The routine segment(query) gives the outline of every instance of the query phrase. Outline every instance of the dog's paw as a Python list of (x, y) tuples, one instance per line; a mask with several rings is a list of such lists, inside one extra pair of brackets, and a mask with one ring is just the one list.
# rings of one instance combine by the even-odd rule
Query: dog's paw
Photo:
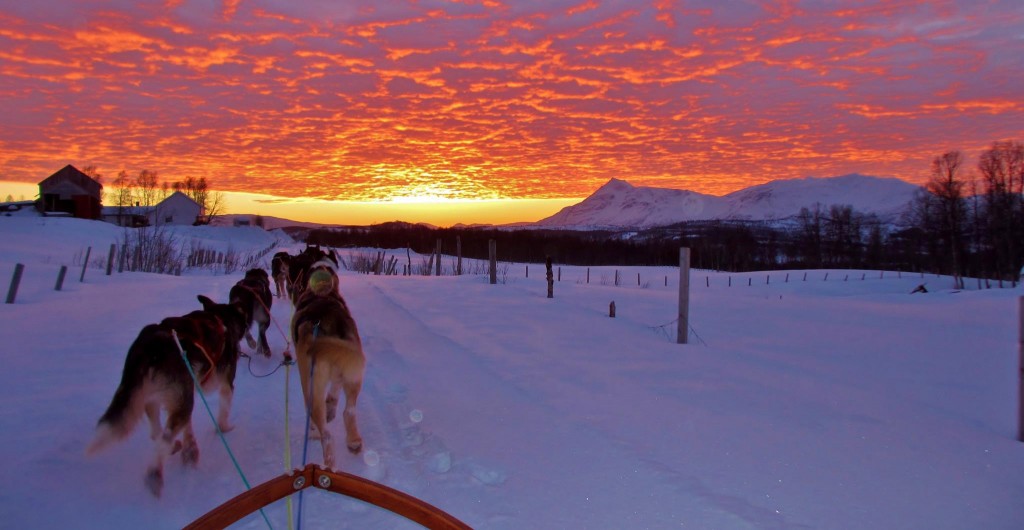
[(160, 497), (163, 484), (162, 470), (157, 468), (151, 468), (148, 472), (145, 478), (145, 483), (151, 494), (158, 498)]
[(194, 443), (182, 449), (182, 460), (185, 465), (192, 467), (196, 467), (199, 459), (199, 450), (197, 445)]

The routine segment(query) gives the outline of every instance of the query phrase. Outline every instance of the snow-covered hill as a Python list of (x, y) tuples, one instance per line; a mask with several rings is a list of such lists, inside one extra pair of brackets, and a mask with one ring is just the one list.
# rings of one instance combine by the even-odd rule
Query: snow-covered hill
[(597, 227), (632, 227), (643, 228), (667, 225), (684, 221), (720, 219), (764, 220), (783, 219), (796, 216), (803, 207), (813, 208), (818, 203), (824, 208), (834, 204), (850, 205), (858, 212), (877, 215), (884, 221), (895, 221), (905, 210), (919, 187), (898, 179), (853, 174), (836, 177), (780, 180), (747, 188), (721, 197), (674, 189), (634, 186), (623, 180), (613, 179), (583, 201), (538, 222), (537, 226), (578, 228)]

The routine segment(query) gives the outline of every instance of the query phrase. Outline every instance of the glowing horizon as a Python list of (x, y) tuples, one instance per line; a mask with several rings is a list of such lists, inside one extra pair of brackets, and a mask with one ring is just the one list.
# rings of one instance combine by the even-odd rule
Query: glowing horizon
[[(213, 190), (223, 194), (227, 214), (260, 215), (312, 223), (362, 226), (394, 221), (426, 223), (440, 227), (450, 227), (456, 225), (488, 224), (499, 225), (536, 221), (553, 214), (564, 207), (576, 203), (579, 199), (451, 199), (431, 197), (402, 198), (386, 201), (330, 201), (306, 198), (286, 198), (247, 192), (223, 192)], [(38, 199), (38, 184), (13, 182), (0, 180), (0, 202), (9, 196), (16, 201)]]
[(684, 189), (718, 195), (777, 179), (862, 173), (924, 183), (933, 157), (956, 148), (972, 158), (996, 140), (1024, 140), (1024, 3), (999, 1), (982, 6), (967, 0), (740, 5), (709, 1), (623, 3), (583, 0), (530, 3), (495, 0), (309, 3), (272, 0), (209, 2), (174, 0), (138, 5), (42, 0), (0, 7), (0, 104), (6, 125), (0, 129), (0, 180), (35, 184), (67, 164), (98, 167), (108, 185), (119, 171), (155, 170), (163, 181), (203, 176), (224, 193), (256, 193), (298, 204), (363, 205), (421, 216), (431, 211), (458, 210), (466, 223), (480, 222), (484, 203), (494, 216), (513, 205), (537, 200), (531, 221), (555, 212), (543, 208), (578, 201), (614, 177), (639, 185)]

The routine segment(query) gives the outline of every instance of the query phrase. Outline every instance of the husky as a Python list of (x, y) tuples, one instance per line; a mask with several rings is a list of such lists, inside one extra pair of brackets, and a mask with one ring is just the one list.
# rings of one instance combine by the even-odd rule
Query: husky
[(287, 253), (282, 251), (275, 254), (271, 261), (271, 266), (272, 270), (271, 275), (274, 281), (275, 289), (275, 295), (278, 299), (284, 296), (290, 291), (290, 277), (289, 272), (292, 256)]
[[(219, 390), (218, 428), (224, 433), (233, 429), (228, 420), (233, 395), (238, 353), (237, 344), (244, 330), (245, 317), (240, 307), (234, 304), (217, 304), (205, 296), (198, 295), (203, 308), (180, 317), (169, 317), (158, 323), (145, 326), (128, 350), (120, 383), (107, 409), (98, 421), (95, 437), (85, 450), (89, 456), (130, 435), (144, 413), (148, 419), (151, 439), (156, 443), (155, 457), (146, 473), (145, 484), (154, 496), (159, 497), (163, 486), (163, 464), (166, 457), (181, 450), (184, 464), (195, 467), (200, 456), (191, 421), (194, 399), (194, 385), (192, 375), (182, 359), (178, 344), (184, 349), (190, 365), (204, 392)], [(167, 412), (165, 425), (160, 424), (161, 409)]]
[(296, 355), (303, 394), (311, 422), (310, 431), (313, 438), (320, 438), (323, 451), (324, 465), (328, 468), (334, 468), (334, 457), (332, 436), (325, 426), (336, 416), (340, 393), (344, 391), (345, 403), (343, 414), (346, 436), (346, 445), (350, 452), (357, 454), (362, 450), (362, 440), (356, 423), (356, 406), (363, 379), (366, 361), (356, 323), (338, 289), (338, 277), (335, 269), (325, 259), (309, 269), (305, 287), (297, 300), (291, 326), (292, 339), (296, 347)]
[[(229, 303), (239, 303), (246, 315), (246, 329), (244, 334), (247, 344), (259, 354), (269, 358), (271, 352), (266, 336), (266, 331), (270, 324), (271, 315), (270, 310), (273, 298), (270, 289), (270, 278), (263, 268), (254, 268), (247, 271), (243, 279), (238, 281), (231, 289), (229, 293)], [(257, 323), (259, 342), (254, 339), (251, 333), (251, 329), (253, 322)]]

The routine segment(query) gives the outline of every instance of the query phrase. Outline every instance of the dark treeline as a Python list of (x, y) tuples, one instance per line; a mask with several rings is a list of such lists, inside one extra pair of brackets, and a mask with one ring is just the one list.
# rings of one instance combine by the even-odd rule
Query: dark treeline
[[(691, 267), (736, 272), (763, 270), (821, 268), (891, 270), (950, 274), (942, 266), (941, 253), (936, 255), (937, 240), (920, 226), (894, 227), (844, 205), (832, 205), (827, 208), (817, 205), (803, 210), (797, 218), (774, 224), (740, 221), (701, 221), (636, 231), (504, 230), (468, 228), (438, 229), (402, 223), (391, 223), (366, 227), (322, 229), (296, 231), (292, 234), (308, 243), (336, 247), (407, 248), (421, 254), (431, 254), (440, 238), (444, 254), (455, 255), (457, 238), (461, 239), (462, 257), (488, 259), (488, 240), (495, 239), (499, 261), (543, 263), (548, 255), (558, 264), (589, 266), (612, 265), (678, 266), (679, 247), (691, 248)], [(979, 266), (970, 275), (994, 279), (1000, 277)]]
[(678, 245), (668, 241), (634, 241), (609, 231), (529, 230), (508, 230), (469, 228), (433, 228), (403, 223), (388, 223), (375, 226), (311, 230), (305, 238), (307, 243), (339, 247), (405, 248), (422, 254), (431, 254), (440, 238), (442, 245), (442, 253), (452, 255), (456, 253), (457, 239), (461, 241), (462, 257), (488, 260), (490, 239), (496, 240), (497, 258), (501, 261), (543, 263), (549, 255), (556, 263), (587, 266), (608, 265), (678, 265)]
[(443, 254), (456, 254), (457, 237), (461, 241), (462, 257), (487, 260), (489, 240), (495, 239), (499, 261), (543, 263), (548, 255), (558, 264), (589, 266), (613, 265), (678, 266), (679, 247), (691, 248), (691, 265), (696, 268), (729, 271), (772, 270), (790, 268), (870, 268), (912, 271), (926, 270), (929, 262), (925, 249), (927, 241), (915, 228), (888, 233), (878, 219), (860, 214), (848, 206), (834, 205), (827, 209), (819, 207), (803, 211), (799, 219), (776, 225), (759, 222), (731, 221), (703, 221), (629, 232), (518, 229), (510, 230), (467, 228), (438, 229), (403, 223), (390, 223), (365, 227), (318, 229), (295, 235), (308, 243), (336, 247), (407, 248), (421, 254), (431, 254), (440, 238)]

